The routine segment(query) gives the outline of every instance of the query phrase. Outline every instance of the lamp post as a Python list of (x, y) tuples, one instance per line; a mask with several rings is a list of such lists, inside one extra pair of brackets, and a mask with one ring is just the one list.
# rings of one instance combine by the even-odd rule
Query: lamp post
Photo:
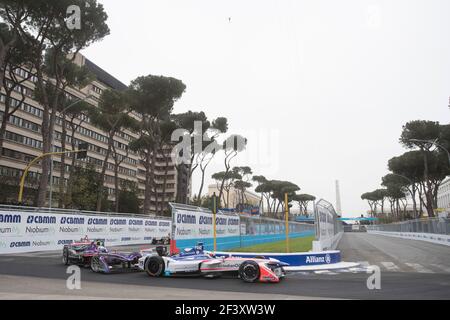
[(35, 158), (28, 164), (23, 173), (21, 177), (19, 186), (18, 203), (21, 204), (23, 199), (23, 192), (25, 180), (29, 170), (32, 165), (43, 158), (47, 156), (58, 155), (60, 155), (64, 153), (76, 153), (87, 152), (87, 148), (86, 150), (78, 150), (59, 152), (54, 152), (43, 154)]
[[(52, 206), (52, 202), (53, 184), (53, 169), (54, 167), (53, 162), (53, 158), (51, 155), (50, 160), (51, 160), (50, 167), (50, 183), (49, 202), (49, 207), (51, 210)], [(77, 100), (73, 102), (66, 107), (60, 112), (59, 113), (63, 115), (65, 118), (65, 112), (80, 102), (84, 101), (92, 97), (91, 93), (85, 97)], [(51, 152), (54, 152), (53, 138), (53, 134), (50, 142), (51, 150)]]
[(413, 139), (408, 139), (408, 141), (415, 142), (424, 143), (428, 143), (433, 145), (445, 151), (447, 154), (449, 162), (449, 167), (450, 165), (450, 152), (444, 147), (441, 144), (437, 143), (437, 139), (435, 140), (431, 140)]
[(288, 193), (285, 193), (285, 225), (286, 243), (286, 253), (289, 253), (290, 249), (289, 251), (289, 206), (288, 197)]
[(213, 244), (214, 252), (217, 251), (216, 233), (216, 210), (217, 212), (216, 205), (216, 195), (214, 191), (213, 196)]

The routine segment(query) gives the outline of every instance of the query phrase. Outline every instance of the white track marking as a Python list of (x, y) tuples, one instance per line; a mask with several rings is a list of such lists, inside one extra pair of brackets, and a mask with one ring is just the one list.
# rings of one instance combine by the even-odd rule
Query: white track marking
[(388, 271), (392, 271), (396, 272), (400, 271), (399, 267), (392, 262), (381, 262), (381, 263), (385, 269), (386, 268)]
[(421, 273), (435, 273), (432, 270), (428, 269), (421, 265), (416, 263), (405, 263), (405, 264), (414, 269), (418, 272)]
[(367, 261), (358, 261), (358, 263), (359, 263), (361, 267), (367, 267), (371, 264)]

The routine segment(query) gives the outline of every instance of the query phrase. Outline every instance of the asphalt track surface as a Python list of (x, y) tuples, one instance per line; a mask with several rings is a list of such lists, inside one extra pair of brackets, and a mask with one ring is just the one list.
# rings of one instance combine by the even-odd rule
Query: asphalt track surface
[[(67, 273), (59, 252), (48, 252), (7, 255), (0, 255), (0, 299), (161, 299), (218, 299), (222, 300), (267, 299), (450, 299), (450, 247), (413, 240), (407, 240), (363, 233), (348, 233), (343, 236), (339, 248), (342, 254), (342, 260), (359, 262), (363, 265), (378, 265), (381, 270), (381, 289), (368, 290), (366, 282), (370, 274), (364, 271), (356, 272), (334, 271), (330, 272), (289, 274), (287, 278), (278, 284), (269, 284), (261, 283), (249, 284), (234, 278), (207, 279), (203, 278), (151, 278), (141, 272), (121, 272), (113, 274), (97, 274), (86, 268), (81, 269), (81, 290), (69, 290), (66, 286)], [(120, 248), (125, 251), (138, 248)]]

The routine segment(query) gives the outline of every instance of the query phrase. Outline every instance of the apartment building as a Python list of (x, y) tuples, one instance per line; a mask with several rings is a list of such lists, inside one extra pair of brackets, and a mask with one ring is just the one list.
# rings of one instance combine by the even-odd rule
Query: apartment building
[(437, 200), (437, 204), (438, 208), (450, 213), (450, 176), (448, 176), (441, 184), (438, 189)]
[[(13, 94), (13, 105), (18, 103), (22, 96), (19, 90), (25, 93), (26, 98), (23, 104), (10, 118), (7, 125), (3, 153), (0, 157), (0, 179), (12, 186), (19, 184), (19, 179), (28, 163), (37, 156), (42, 154), (42, 143), (41, 128), (43, 112), (39, 103), (33, 99), (33, 93), (37, 79), (34, 75)], [(125, 90), (127, 86), (91, 61), (78, 53), (74, 62), (80, 65), (84, 65), (97, 77), (91, 84), (80, 90), (76, 88), (68, 88), (66, 93), (77, 99), (82, 99), (96, 107), (103, 91), (109, 88), (120, 90)], [(141, 192), (139, 196), (143, 200), (145, 184), (145, 169), (138, 154), (127, 149), (128, 143), (138, 136), (129, 130), (124, 130), (114, 138), (114, 145), (123, 159), (119, 167), (119, 180), (129, 180), (137, 183)], [(83, 142), (90, 144), (86, 159), (76, 161), (76, 165), (90, 163), (100, 170), (104, 160), (107, 149), (107, 134), (92, 124), (89, 118), (84, 116), (74, 120), (79, 127), (74, 136), (76, 145)], [(156, 172), (158, 203), (163, 199), (163, 181), (166, 174), (166, 186), (164, 196), (165, 201), (174, 201), (177, 188), (177, 172), (169, 154), (162, 153), (157, 155)], [(114, 200), (114, 160), (110, 157), (106, 171), (105, 186), (108, 190), (109, 200)], [(53, 159), (53, 171), (51, 185), (54, 193), (58, 191), (60, 175), (60, 157), (56, 155)], [(54, 136), (54, 151), (62, 151), (61, 144), (62, 120), (59, 116), (56, 122)], [(39, 163), (30, 169), (27, 179), (27, 186), (31, 188), (38, 186), (30, 182), (37, 180), (41, 170)], [(4, 110), (5, 97), (2, 91), (0, 98), (0, 116)], [(19, 77), (27, 77), (27, 70), (21, 70), (17, 72)], [(66, 157), (66, 171), (71, 163), (71, 157)], [(152, 210), (156, 209), (156, 196), (152, 200)], [(71, 150), (70, 136), (65, 148)], [(55, 198), (51, 205), (56, 206)], [(68, 136), (72, 135), (68, 128)], [(32, 199), (26, 198), (28, 203)]]
[[(228, 208), (235, 208), (242, 202), (240, 198), (240, 194), (236, 188), (231, 187), (229, 192), (223, 191), (223, 200), (226, 199), (228, 200)], [(259, 208), (260, 200), (260, 195), (254, 193), (248, 190), (244, 191), (244, 199), (247, 205), (248, 204)], [(216, 184), (212, 184), (208, 186), (208, 196), (212, 196), (215, 193), (218, 197), (220, 190)]]

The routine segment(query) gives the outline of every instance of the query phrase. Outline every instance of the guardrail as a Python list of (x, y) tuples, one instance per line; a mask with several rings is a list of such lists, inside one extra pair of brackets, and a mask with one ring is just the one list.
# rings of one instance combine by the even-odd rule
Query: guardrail
[(450, 219), (446, 218), (429, 218), (425, 219), (418, 219), (399, 222), (389, 224), (369, 225), (367, 227), (368, 230), (390, 232), (405, 232), (426, 233), (443, 234), (450, 235)]
[[(284, 240), (286, 236), (285, 221), (271, 218), (240, 215), (232, 212), (218, 210), (216, 218), (216, 244), (217, 250), (225, 250), (229, 249), (249, 246), (264, 243)], [(172, 209), (173, 221), (173, 237), (176, 241), (177, 247), (181, 249), (194, 246), (197, 242), (201, 241), (208, 250), (212, 250), (214, 246), (212, 219), (212, 214), (211, 210), (204, 208), (181, 204), (170, 203)], [(314, 235), (314, 225), (292, 221), (289, 221), (288, 225), (289, 229), (289, 238), (305, 237)]]
[(7, 253), (27, 252), (53, 250), (59, 250), (65, 245), (86, 237), (90, 239), (101, 239), (108, 245), (150, 244), (154, 238), (158, 239), (169, 235), (171, 230), (171, 220), (167, 217), (161, 217), (122, 213), (106, 213), (72, 210), (11, 206), (2, 205), (0, 209), (0, 254)]
[(367, 226), (368, 233), (396, 237), (413, 240), (419, 240), (450, 246), (450, 219), (446, 218), (429, 218), (427, 219), (419, 219), (400, 222), (390, 224), (374, 225)]
[(10, 205), (0, 205), (0, 211), (23, 212), (34, 212), (45, 213), (60, 214), (77, 215), (81, 214), (86, 215), (93, 215), (116, 216), (133, 217), (146, 218), (150, 218), (167, 220), (171, 220), (171, 217), (163, 216), (158, 216), (154, 214), (146, 214), (124, 213), (111, 212), (89, 211), (73, 209), (62, 209), (58, 208), (38, 207), (22, 206)]
[(334, 209), (333, 205), (327, 201), (321, 198), (315, 205), (315, 217), (316, 239), (313, 243), (313, 251), (333, 250), (337, 247), (340, 240), (344, 232), (343, 225)]

